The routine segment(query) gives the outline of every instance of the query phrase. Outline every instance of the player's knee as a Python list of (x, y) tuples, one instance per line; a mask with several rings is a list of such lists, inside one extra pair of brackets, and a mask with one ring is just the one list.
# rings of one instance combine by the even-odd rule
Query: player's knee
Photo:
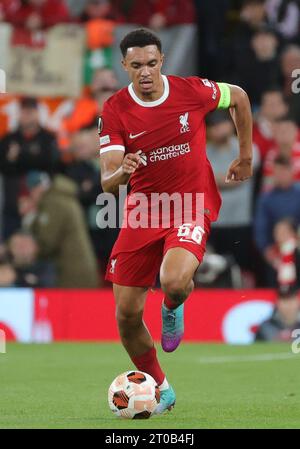
[(117, 307), (116, 312), (116, 317), (119, 329), (121, 330), (126, 329), (134, 328), (139, 325), (142, 321), (142, 315), (140, 312), (130, 309), (119, 307)]
[(172, 276), (169, 275), (161, 277), (161, 286), (165, 294), (171, 299), (175, 302), (181, 304), (187, 297), (191, 291), (190, 286), (191, 280), (184, 275), (180, 275)]

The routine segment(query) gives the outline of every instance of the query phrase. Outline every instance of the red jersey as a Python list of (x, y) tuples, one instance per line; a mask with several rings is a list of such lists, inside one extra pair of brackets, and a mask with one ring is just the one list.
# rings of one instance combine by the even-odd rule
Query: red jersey
[(141, 150), (143, 162), (130, 179), (131, 190), (130, 195), (140, 192), (148, 195), (153, 192), (170, 194), (178, 192), (182, 195), (186, 193), (204, 193), (204, 202), (205, 212), (212, 221), (216, 221), (221, 204), (221, 199), (216, 184), (211, 166), (206, 155), (206, 135), (205, 118), (206, 114), (217, 108), (220, 98), (220, 91), (217, 83), (196, 77), (183, 78), (175, 76), (163, 76), (164, 86), (164, 92), (161, 98), (152, 102), (144, 102), (136, 96), (132, 84), (118, 92), (108, 99), (104, 106), (102, 116), (102, 127), (100, 141), (100, 154), (110, 151), (122, 150), (126, 153), (135, 153)]

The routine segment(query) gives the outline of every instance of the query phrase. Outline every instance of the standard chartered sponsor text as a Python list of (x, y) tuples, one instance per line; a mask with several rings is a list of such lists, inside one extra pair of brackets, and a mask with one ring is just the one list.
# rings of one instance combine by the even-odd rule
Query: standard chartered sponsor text
[(180, 144), (161, 147), (150, 152), (149, 154), (149, 158), (150, 162), (154, 162), (161, 161), (178, 157), (186, 154), (190, 152), (190, 147), (189, 143), (182, 143), (184, 144)]

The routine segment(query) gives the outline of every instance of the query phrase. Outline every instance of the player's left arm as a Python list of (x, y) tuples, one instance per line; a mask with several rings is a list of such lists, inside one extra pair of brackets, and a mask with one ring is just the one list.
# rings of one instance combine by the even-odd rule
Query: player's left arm
[(252, 116), (250, 102), (247, 93), (241, 88), (234, 85), (218, 83), (221, 93), (220, 103), (223, 103), (224, 108), (228, 107), (234, 123), (239, 141), (240, 152), (239, 157), (232, 162), (228, 170), (226, 178), (226, 182), (235, 181), (243, 181), (251, 177), (253, 173), (252, 161), (253, 159), (252, 132)]

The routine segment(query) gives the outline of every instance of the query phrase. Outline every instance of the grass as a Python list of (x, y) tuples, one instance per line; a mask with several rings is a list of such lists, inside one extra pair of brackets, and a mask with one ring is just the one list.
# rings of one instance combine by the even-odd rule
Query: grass
[(172, 412), (146, 420), (131, 421), (118, 419), (110, 411), (107, 404), (107, 389), (114, 377), (120, 373), (133, 368), (121, 344), (71, 343), (58, 343), (49, 345), (31, 345), (7, 344), (7, 354), (0, 354), (0, 428), (59, 428), (154, 429), (245, 428), (300, 428), (300, 388), (299, 383), (300, 355), (292, 354), (289, 344), (258, 344), (250, 346), (240, 346), (184, 344), (173, 354), (165, 354), (159, 351), (159, 357), (177, 394), (176, 407)]

